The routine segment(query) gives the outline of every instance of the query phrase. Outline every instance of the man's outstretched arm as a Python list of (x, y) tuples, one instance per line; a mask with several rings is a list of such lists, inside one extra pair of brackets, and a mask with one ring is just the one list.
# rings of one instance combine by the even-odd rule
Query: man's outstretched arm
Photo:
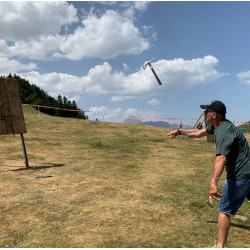
[[(171, 136), (171, 139), (174, 138), (180, 134), (191, 138), (200, 138), (200, 137), (208, 135), (208, 132), (207, 134), (206, 129), (196, 130), (198, 129), (187, 129), (189, 130), (184, 129), (180, 129), (178, 130), (174, 130), (168, 133), (167, 136)], [(178, 132), (179, 130), (179, 134)]]

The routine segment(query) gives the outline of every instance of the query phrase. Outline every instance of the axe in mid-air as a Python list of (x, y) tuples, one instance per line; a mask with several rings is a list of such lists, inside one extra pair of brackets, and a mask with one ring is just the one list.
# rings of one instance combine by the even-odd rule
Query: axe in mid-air
[(162, 85), (162, 83), (156, 73), (152, 65), (153, 64), (151, 64), (154, 59), (152, 59), (152, 60), (145, 63), (142, 67), (145, 71), (146, 68), (148, 64), (153, 73), (159, 84), (160, 85)]

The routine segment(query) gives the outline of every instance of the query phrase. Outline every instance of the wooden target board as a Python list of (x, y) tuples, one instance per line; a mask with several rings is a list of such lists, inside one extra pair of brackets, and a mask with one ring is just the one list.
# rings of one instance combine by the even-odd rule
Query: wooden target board
[(13, 79), (4, 78), (0, 78), (0, 135), (15, 134), (23, 134), (27, 132), (25, 123), (24, 118), (19, 92), (18, 84), (17, 80)]

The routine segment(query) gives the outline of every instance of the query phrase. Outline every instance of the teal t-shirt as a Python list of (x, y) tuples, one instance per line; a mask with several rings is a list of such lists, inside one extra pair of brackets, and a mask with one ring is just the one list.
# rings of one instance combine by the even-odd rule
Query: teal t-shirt
[(227, 179), (232, 179), (234, 180), (239, 179), (250, 178), (250, 151), (247, 140), (241, 131), (236, 128), (233, 123), (228, 120), (224, 120), (216, 129), (212, 126), (208, 126), (206, 129), (206, 132), (215, 135), (216, 145), (216, 155), (226, 155), (227, 159), (226, 166), (227, 175)]

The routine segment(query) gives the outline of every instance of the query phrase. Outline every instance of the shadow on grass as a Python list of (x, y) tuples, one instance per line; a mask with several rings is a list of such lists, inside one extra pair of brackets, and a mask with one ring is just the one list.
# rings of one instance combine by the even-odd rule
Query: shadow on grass
[(24, 167), (26, 168), (21, 168), (10, 170), (8, 171), (17, 172), (15, 171), (20, 171), (35, 170), (45, 169), (52, 168), (62, 167), (66, 164), (60, 164), (46, 163), (46, 165), (37, 166), (33, 166), (28, 168)]
[[(250, 226), (237, 224), (233, 223), (231, 223), (231, 227), (235, 227), (243, 229), (248, 230), (250, 231)], [(217, 224), (217, 221), (206, 221), (209, 223), (213, 223)]]

